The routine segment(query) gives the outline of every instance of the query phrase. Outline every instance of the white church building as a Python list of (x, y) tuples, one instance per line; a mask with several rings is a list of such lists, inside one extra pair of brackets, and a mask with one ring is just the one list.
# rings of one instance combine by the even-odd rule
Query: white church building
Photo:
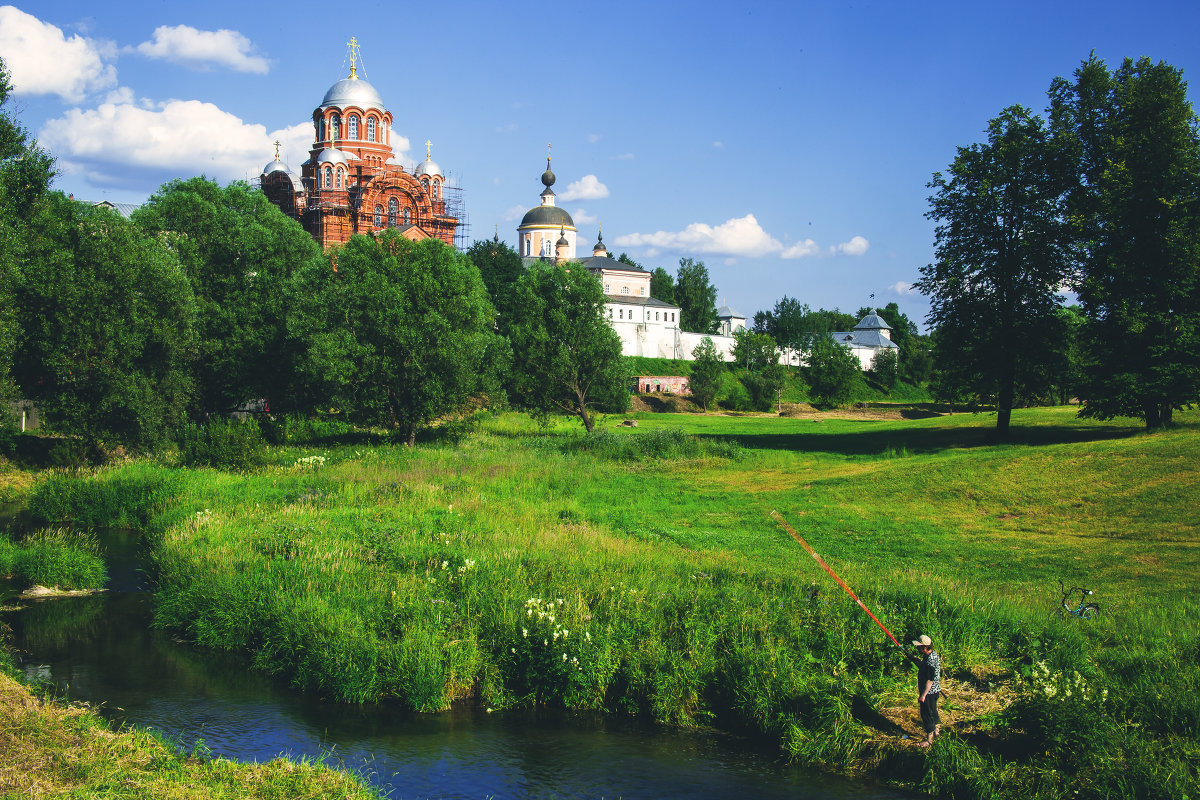
[(745, 327), (745, 317), (724, 306), (718, 312), (719, 334), (705, 334), (683, 331), (680, 326), (680, 307), (652, 297), (650, 289), (651, 273), (639, 267), (611, 258), (600, 234), (589, 258), (576, 256), (577, 229), (570, 214), (555, 203), (556, 198), (552, 187), (556, 180), (548, 157), (546, 170), (541, 177), (544, 188), (540, 196), (541, 204), (527, 211), (518, 227), (518, 252), (526, 266), (545, 261), (580, 263), (601, 281), (606, 298), (605, 313), (610, 323), (621, 339), (623, 355), (686, 360), (691, 360), (693, 351), (707, 335), (727, 360), (732, 360), (733, 332)]

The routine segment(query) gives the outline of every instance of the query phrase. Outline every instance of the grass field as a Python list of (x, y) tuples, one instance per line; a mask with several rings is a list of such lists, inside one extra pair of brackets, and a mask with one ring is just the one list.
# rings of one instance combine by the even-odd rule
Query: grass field
[[(1069, 407), (1015, 411), (1010, 442), (994, 443), (988, 414), (918, 419), (641, 414), (637, 431), (610, 429), (588, 438), (567, 421), (543, 430), (516, 413), (489, 418), (457, 444), (273, 449), (266, 467), (240, 474), (143, 462), (105, 469), (84, 477), (42, 477), (30, 499), (48, 525), (95, 517), (97, 507), (143, 525), (155, 543), (160, 623), (205, 646), (249, 652), (260, 669), (290, 678), (298, 687), (353, 702), (393, 697), (430, 712), (464, 700), (501, 708), (539, 703), (646, 716), (673, 725), (715, 724), (760, 732), (806, 763), (859, 772), (944, 797), (1195, 797), (1200, 748), (1200, 580), (1200, 412), (1182, 413), (1177, 429), (1147, 436), (1138, 425), (1080, 421)], [(900, 736), (915, 733), (914, 675), (878, 630), (769, 516), (780, 511), (902, 639), (931, 634), (947, 666), (946, 735), (927, 753)], [(1055, 616), (1058, 580), (1094, 589), (1105, 613), (1093, 622)]]

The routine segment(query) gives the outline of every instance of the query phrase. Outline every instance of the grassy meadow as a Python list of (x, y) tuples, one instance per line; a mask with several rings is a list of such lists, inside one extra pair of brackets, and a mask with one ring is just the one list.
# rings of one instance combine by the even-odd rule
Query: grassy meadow
[[(256, 667), (309, 690), (352, 703), (394, 698), (422, 712), (470, 701), (497, 709), (538, 704), (643, 716), (668, 724), (724, 726), (767, 736), (800, 761), (837, 771), (859, 772), (940, 797), (1195, 797), (1200, 749), (1200, 523), (1200, 412), (1184, 412), (1176, 429), (1147, 436), (1137, 424), (1079, 421), (1070, 407), (1015, 411), (1010, 442), (992, 441), (993, 416), (964, 414), (915, 420), (823, 415), (801, 417), (642, 414), (634, 431), (609, 421), (591, 437), (566, 420), (541, 429), (519, 414), (484, 416), (459, 440), (408, 447), (358, 443), (271, 448), (265, 466), (238, 473), (143, 460), (82, 474), (43, 474), (29, 492), (29, 506), (44, 525), (120, 522), (144, 528), (153, 548), (159, 623), (203, 646), (249, 653)], [(781, 513), (902, 640), (929, 633), (945, 663), (944, 734), (929, 752), (916, 749), (915, 673), (875, 627), (769, 515)], [(1058, 580), (1093, 589), (1104, 613), (1092, 622), (1057, 616)]]

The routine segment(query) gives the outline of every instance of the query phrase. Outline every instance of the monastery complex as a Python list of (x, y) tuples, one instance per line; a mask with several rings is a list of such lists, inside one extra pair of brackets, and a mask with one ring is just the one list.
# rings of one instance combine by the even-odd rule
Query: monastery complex
[[(426, 142), (426, 159), (409, 172), (396, 158), (391, 144), (393, 116), (374, 87), (357, 75), (357, 42), (352, 38), (350, 75), (332, 85), (312, 113), (314, 140), (298, 175), (279, 160), (278, 149), (259, 177), (261, 188), (274, 205), (299, 222), (324, 249), (348, 241), (353, 234), (375, 235), (389, 228), (412, 240), (435, 238), (463, 250), (466, 225), (457, 187), (448, 185), (442, 169), (431, 157), (431, 142)], [(679, 307), (650, 296), (651, 273), (610, 257), (599, 230), (590, 256), (576, 256), (578, 230), (569, 212), (555, 204), (555, 175), (548, 155), (540, 202), (526, 213), (518, 226), (517, 252), (527, 266), (543, 261), (579, 263), (599, 278), (606, 298), (605, 315), (620, 337), (625, 355), (690, 360), (695, 347), (708, 335), (727, 360), (731, 360), (735, 331), (745, 328), (746, 317), (723, 305), (718, 311), (719, 332), (711, 335), (681, 330)], [(831, 334), (839, 343), (851, 348), (866, 370), (878, 350), (897, 347), (890, 339), (886, 322), (871, 314), (852, 331)], [(780, 358), (798, 364), (794, 353)]]

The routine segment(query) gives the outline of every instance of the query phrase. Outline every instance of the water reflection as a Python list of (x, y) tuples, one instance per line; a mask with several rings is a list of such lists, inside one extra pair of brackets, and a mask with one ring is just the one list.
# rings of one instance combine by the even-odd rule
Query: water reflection
[[(354, 707), (315, 701), (248, 670), (242, 658), (198, 652), (149, 627), (152, 600), (146, 593), (117, 591), (94, 597), (43, 600), (6, 614), (29, 679), (51, 684), (70, 697), (99, 705), (104, 716), (118, 723), (155, 728), (188, 751), (201, 739), (213, 754), (243, 760), (266, 761), (282, 753), (326, 758), (363, 775), (389, 797), (539, 800), (543, 798), (731, 798), (899, 798), (896, 792), (805, 773), (729, 735), (664, 731), (627, 722), (553, 714), (462, 712), (419, 716), (385, 705)], [(128, 589), (142, 586), (141, 574), (118, 563), (109, 566), (115, 583)]]

